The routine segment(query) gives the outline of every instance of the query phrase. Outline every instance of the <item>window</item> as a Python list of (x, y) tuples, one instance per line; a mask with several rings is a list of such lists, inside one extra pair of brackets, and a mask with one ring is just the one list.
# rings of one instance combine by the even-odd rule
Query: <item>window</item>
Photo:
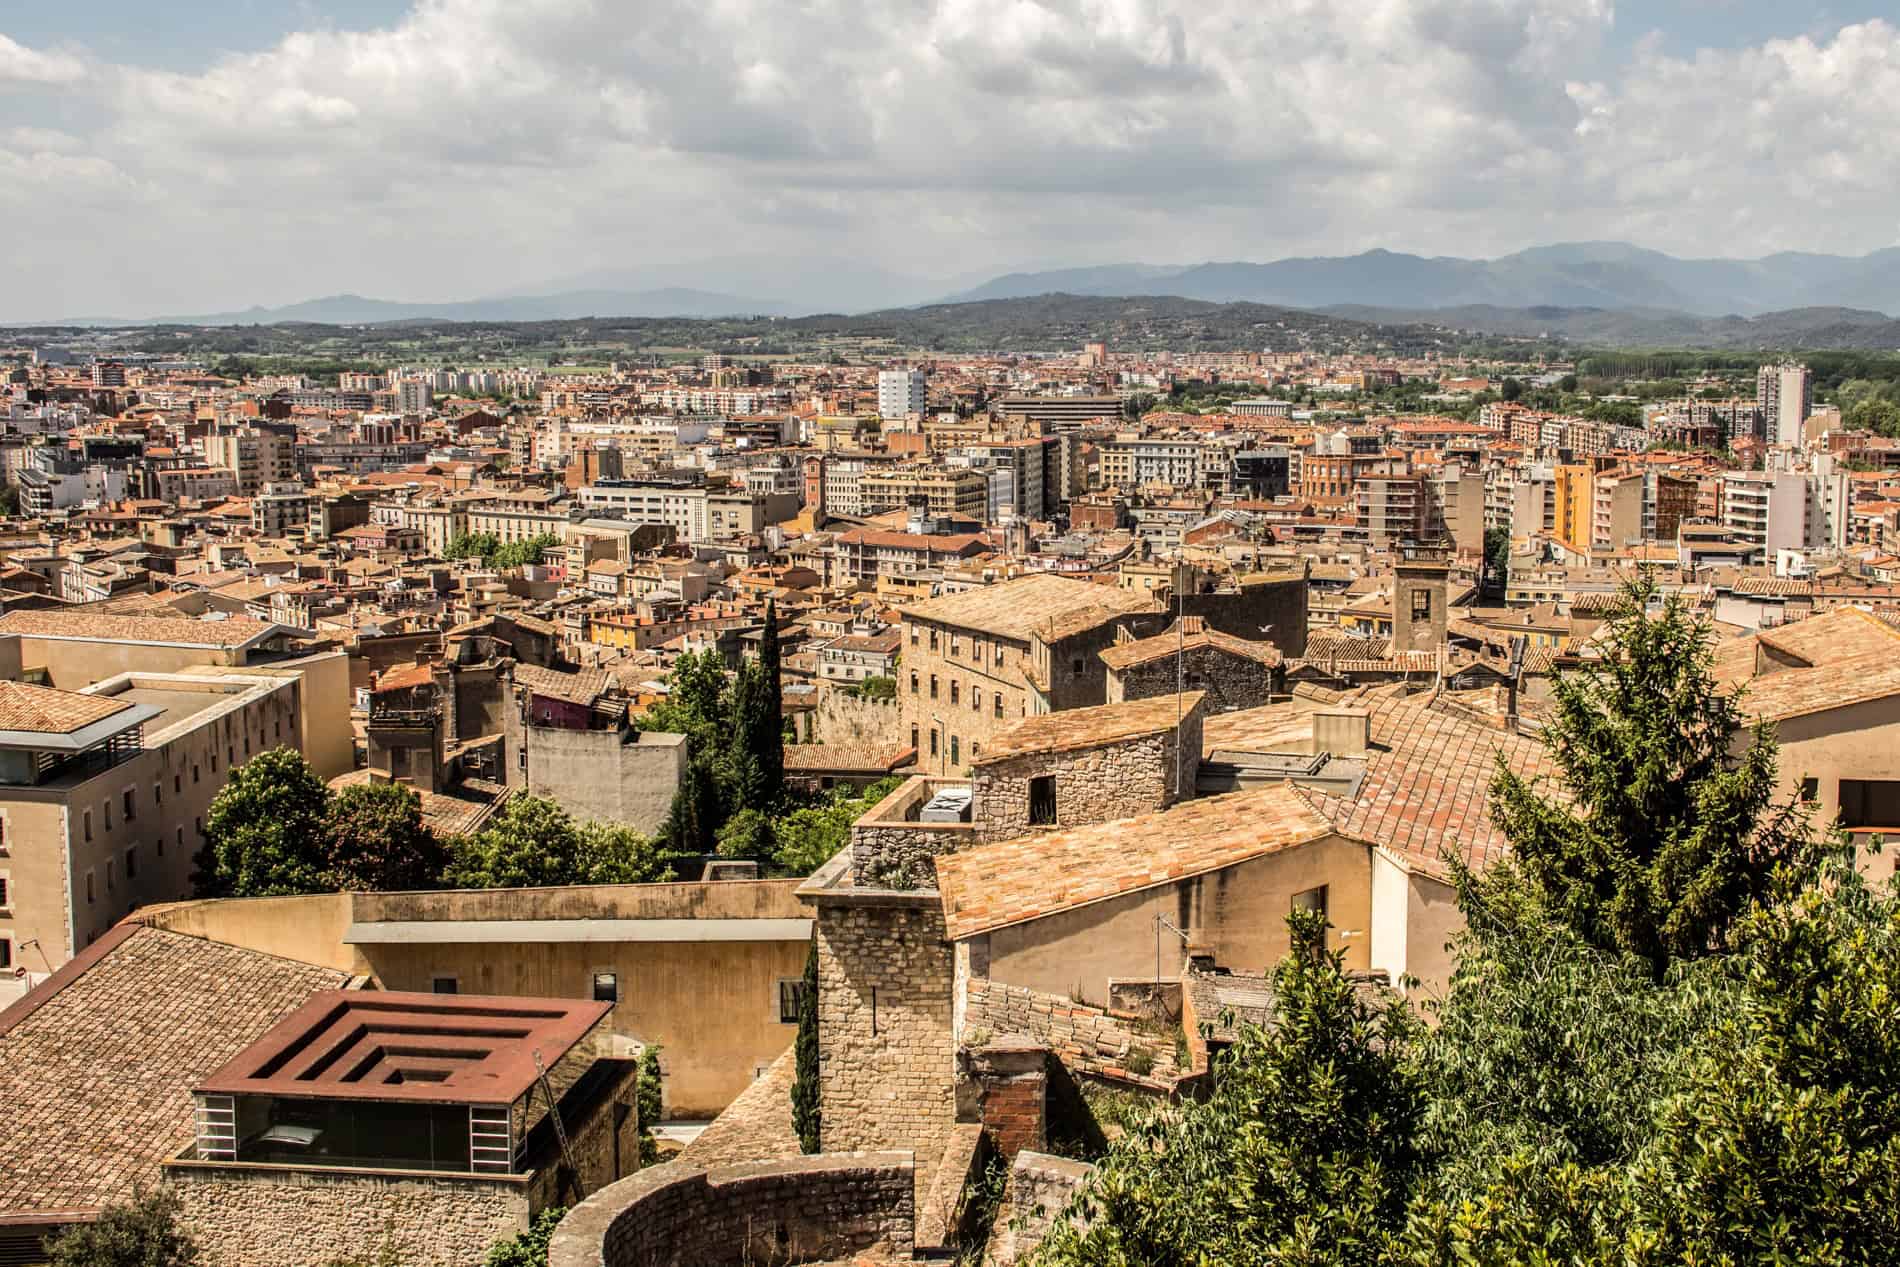
[(1800, 787), (1800, 799), (1804, 802), (1812, 803), (1818, 799), (1818, 779), (1813, 777), (1802, 779)]
[(952, 704), (956, 704), (960, 703), (960, 683), (952, 679), (949, 685), (949, 699)]
[(1053, 775), (1031, 777), (1029, 784), (1029, 825), (1054, 825), (1056, 821), (1056, 804), (1055, 779)]
[(973, 687), (971, 696), (972, 710), (981, 713), (981, 689)]
[(1426, 589), (1414, 589), (1411, 596), (1411, 614), (1413, 619), (1430, 619), (1432, 610), (1431, 601), (1431, 592)]
[(125, 873), (128, 880), (134, 879), (137, 874), (137, 863), (136, 846), (125, 849), (124, 854), (124, 861)]
[(527, 769), (528, 759), (527, 753), (525, 747), (518, 749), (518, 768), (525, 771)]
[(1327, 886), (1322, 885), (1293, 894), (1291, 909), (1296, 912), (1305, 911), (1314, 913), (1325, 919), (1327, 912)]
[(194, 817), (194, 832), (197, 837), (202, 840), (205, 834), (204, 832), (202, 816)]
[(389, 750), (390, 768), (392, 775), (408, 775), (410, 770), (410, 753), (408, 748), (396, 747)]
[(193, 781), (194, 785), (200, 782), (200, 768), (195, 762), (192, 767)]
[(779, 979), (778, 986), (778, 998), (779, 1024), (798, 1024), (803, 982), (801, 978)]
[(9, 906), (10, 902), (9, 881), (7, 876), (0, 874), (0, 908), (5, 908)]
[(910, 728), (910, 747), (914, 750), (919, 746), (920, 734), (918, 726), (914, 725)]
[(999, 692), (993, 696), (993, 715), (999, 719), (1004, 716), (1004, 702), (1003, 698)]
[(110, 831), (113, 826), (112, 802), (108, 799), (102, 803), (103, 826), (106, 831)]
[(182, 826), (176, 828), (175, 837), (175, 842), (178, 848), (182, 850), (184, 846), (184, 832)]
[(436, 976), (431, 978), (431, 993), (456, 995), (459, 991), (458, 979), (453, 976)]
[(610, 972), (595, 972), (592, 977), (592, 997), (594, 1001), (617, 1003), (619, 999), (617, 979), (617, 974)]
[(122, 794), (122, 803), (124, 818), (129, 822), (136, 818), (135, 799), (134, 789), (125, 789)]
[(0, 969), (12, 968), (12, 944), (9, 938), (0, 937)]
[(211, 772), (215, 774), (218, 770), (218, 759), (214, 748), (208, 754), (208, 761)]
[(959, 749), (959, 736), (951, 735), (949, 741), (950, 763), (953, 767), (960, 764)]
[(909, 629), (909, 643), (914, 646), (919, 643), (919, 631), (917, 627), (913, 626)]
[(929, 632), (928, 643), (929, 649), (934, 650), (938, 649), (939, 641), (937, 630), (933, 629)]
[[(174, 773), (174, 794), (180, 794), (182, 790), (182, 775)], [(196, 782), (196, 777), (194, 772), (194, 782)]]
[(935, 699), (939, 697), (939, 684), (937, 676), (933, 674), (930, 678), (929, 691), (930, 698)]
[(162, 835), (154, 837), (154, 844), (156, 857), (163, 858), (165, 854), (165, 845)]
[(914, 695), (919, 694), (919, 689), (920, 675), (914, 670), (910, 675), (910, 692)]
[(954, 657), (961, 654), (961, 641), (958, 636), (952, 635), (949, 640), (949, 654)]
[(90, 841), (93, 837), (92, 822), (92, 814), (90, 810), (84, 810), (82, 816), (83, 832), (83, 836), (86, 841)]
[(85, 884), (86, 900), (89, 904), (95, 901), (95, 875), (93, 871), (88, 870), (85, 877)]
[(930, 733), (929, 740), (929, 747), (930, 755), (934, 757), (938, 754), (939, 744), (939, 738), (937, 730), (933, 729)]
[(114, 860), (108, 859), (106, 863), (105, 886), (108, 893), (114, 891), (116, 886), (116, 864)]
[(163, 803), (162, 783), (154, 783), (152, 791), (155, 806), (162, 807)]
[(1083, 675), (1084, 669), (1084, 659), (1075, 657), (1072, 661), (1072, 676), (1079, 677)]

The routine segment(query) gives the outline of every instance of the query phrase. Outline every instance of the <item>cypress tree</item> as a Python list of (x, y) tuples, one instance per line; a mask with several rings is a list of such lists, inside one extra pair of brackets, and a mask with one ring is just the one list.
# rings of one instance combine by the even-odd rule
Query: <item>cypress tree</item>
[(799, 999), (799, 1016), (795, 1044), (795, 1077), (791, 1091), (793, 1119), (802, 1151), (809, 1154), (820, 1151), (821, 1121), (818, 1025), (818, 979), (815, 940), (809, 949)]

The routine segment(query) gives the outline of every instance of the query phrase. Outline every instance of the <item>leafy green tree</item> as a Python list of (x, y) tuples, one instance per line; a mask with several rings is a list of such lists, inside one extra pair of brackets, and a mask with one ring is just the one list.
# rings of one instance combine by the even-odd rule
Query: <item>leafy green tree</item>
[(1101, 1163), (1084, 1199), (1091, 1221), (1084, 1230), (1059, 1220), (1046, 1241), (1042, 1261), (1056, 1263), (1179, 1264), (1247, 1263), (1384, 1264), (1404, 1227), (1411, 1185), (1425, 1163), (1416, 1134), (1426, 1103), (1413, 1060), (1424, 1029), (1402, 1002), (1361, 992), (1340, 968), (1340, 952), (1324, 950), (1324, 920), (1300, 911), (1289, 918), (1295, 948), (1273, 971), (1274, 1028), (1245, 1027), (1208, 1101), (1156, 1112), (1138, 1123)]
[(836, 789), (826, 802), (792, 811), (774, 820), (774, 866), (785, 875), (808, 875), (828, 861), (849, 843), (851, 825), (904, 781), (902, 776), (889, 776), (855, 794)]
[(437, 884), (449, 857), (446, 848), (422, 823), (420, 798), (413, 789), (396, 783), (363, 783), (345, 787), (330, 800), (323, 835), (328, 848), (325, 877), (328, 888), (373, 892), (431, 888)]
[(527, 1230), (491, 1246), (483, 1262), (483, 1267), (548, 1267), (548, 1248), (553, 1234), (567, 1211), (565, 1207), (551, 1207), (537, 1215)]
[(1485, 585), (1494, 592), (1504, 589), (1508, 577), (1511, 534), (1507, 528), (1491, 528), (1484, 533)]
[(318, 892), (328, 888), (324, 842), (330, 792), (300, 753), (286, 746), (263, 752), (232, 771), (229, 780), (213, 800), (206, 818), (206, 841), (196, 858), (195, 882), (200, 895), (248, 897)]
[(454, 887), (477, 888), (539, 887), (585, 883), (582, 832), (571, 816), (555, 800), (518, 794), (509, 798), (478, 834), (461, 841), (445, 878)]
[(821, 1145), (821, 1096), (818, 1023), (818, 971), (817, 948), (814, 940), (809, 949), (799, 995), (798, 1024), (794, 1047), (794, 1080), (791, 1090), (793, 1121), (802, 1152), (809, 1154), (819, 1152)]
[(486, 559), (492, 557), (500, 547), (499, 539), (493, 534), (480, 534), (458, 533), (451, 538), (444, 551), (444, 558), (451, 560), (474, 558)]
[(50, 1267), (194, 1267), (201, 1259), (192, 1237), (177, 1225), (182, 1206), (178, 1197), (168, 1190), (146, 1191), (138, 1188), (126, 1204), (106, 1206), (93, 1222), (76, 1224), (44, 1242)]
[(774, 854), (774, 833), (772, 819), (763, 810), (747, 807), (733, 814), (719, 830), (716, 849), (722, 857), (749, 859), (765, 864)]
[(766, 695), (761, 707), (765, 715), (761, 719), (758, 758), (765, 781), (775, 803), (783, 793), (784, 777), (783, 749), (786, 735), (786, 726), (783, 710), (781, 643), (775, 601), (768, 599), (761, 643), (760, 668)]
[(1673, 593), (1651, 614), (1656, 585), (1647, 577), (1623, 590), (1603, 656), (1555, 679), (1543, 740), (1563, 773), (1569, 798), (1548, 795), (1501, 764), (1490, 795), (1491, 815), (1513, 844), (1510, 859), (1490, 869), (1492, 883), (1523, 877), (1556, 914), (1593, 945), (1640, 956), (1658, 976), (1672, 960), (1724, 951), (1731, 946), (1733, 925), (1759, 903), (1784, 896), (1815, 875), (1823, 857), (1798, 806), (1769, 813), (1776, 783), (1777, 751), (1765, 727), (1746, 734), (1740, 705), (1712, 676), (1713, 630)]
[(691, 758), (659, 834), (667, 848), (680, 855), (713, 853), (725, 816), (723, 797), (715, 770), (715, 757), (710, 753), (701, 752)]
[(1506, 402), (1516, 402), (1525, 394), (1525, 386), (1522, 381), (1514, 377), (1505, 377), (1500, 387), (1500, 398)]
[(661, 838), (645, 836), (624, 824), (590, 821), (579, 825), (580, 853), (578, 872), (586, 877), (585, 883), (656, 883), (680, 879), (676, 865), (681, 856), (669, 849)]

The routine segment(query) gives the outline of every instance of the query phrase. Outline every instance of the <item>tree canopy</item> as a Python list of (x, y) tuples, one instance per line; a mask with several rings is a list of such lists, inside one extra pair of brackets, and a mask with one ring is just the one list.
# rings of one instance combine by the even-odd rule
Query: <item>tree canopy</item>
[(299, 752), (286, 746), (262, 752), (230, 772), (228, 780), (212, 801), (205, 823), (205, 842), (197, 857), (196, 885), (202, 896), (252, 897), (317, 892), (329, 887), (324, 846), (330, 791)]
[(137, 1190), (127, 1203), (105, 1207), (93, 1221), (78, 1223), (46, 1241), (47, 1262), (53, 1267), (192, 1267), (202, 1260), (195, 1242), (176, 1222), (182, 1204), (174, 1193), (161, 1189), (152, 1191)]
[(578, 821), (551, 799), (516, 794), (477, 834), (456, 841), (446, 876), (449, 885), (467, 888), (537, 887), (583, 884), (651, 882), (675, 878), (671, 855), (655, 841), (624, 825)]
[(330, 800), (323, 833), (327, 848), (326, 887), (362, 891), (387, 891), (431, 888), (437, 884), (448, 858), (447, 850), (423, 824), (420, 798), (412, 788), (394, 783), (364, 783), (345, 787)]

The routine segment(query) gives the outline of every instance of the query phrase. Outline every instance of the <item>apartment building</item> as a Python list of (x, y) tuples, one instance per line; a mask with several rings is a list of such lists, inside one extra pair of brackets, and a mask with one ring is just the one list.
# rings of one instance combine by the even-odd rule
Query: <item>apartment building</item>
[(232, 471), (240, 496), (256, 495), (267, 483), (290, 483), (298, 478), (295, 428), (256, 423), (239, 429), (216, 432), (203, 438), (206, 465)]
[(189, 897), (193, 864), (210, 804), (233, 770), (258, 753), (281, 746), (299, 747), (302, 724), (299, 677), (295, 674), (205, 672), (125, 673), (78, 692), (0, 680), (0, 967), (39, 976), (57, 969), (137, 906)]
[(927, 389), (926, 375), (922, 370), (912, 369), (881, 370), (877, 376), (878, 412), (884, 419), (903, 419), (912, 415), (921, 415), (926, 411)]
[(267, 482), (250, 501), (252, 530), (263, 537), (278, 538), (303, 534), (309, 525), (310, 495), (300, 481)]
[(932, 518), (963, 518), (983, 522), (988, 512), (990, 484), (987, 476), (973, 469), (931, 466), (895, 468), (862, 475), (858, 481), (860, 514), (875, 514), (909, 507), (914, 501), (921, 500)]
[(1202, 443), (1195, 439), (1166, 439), (1155, 437), (1122, 436), (1100, 444), (1100, 483), (1105, 488), (1133, 489), (1149, 483), (1178, 488), (1200, 487), (1205, 469)]
[(1767, 439), (1773, 444), (1797, 448), (1802, 442), (1802, 428), (1810, 414), (1812, 405), (1812, 376), (1809, 367), (1804, 364), (1786, 362), (1759, 367), (1757, 375), (1757, 407)]

